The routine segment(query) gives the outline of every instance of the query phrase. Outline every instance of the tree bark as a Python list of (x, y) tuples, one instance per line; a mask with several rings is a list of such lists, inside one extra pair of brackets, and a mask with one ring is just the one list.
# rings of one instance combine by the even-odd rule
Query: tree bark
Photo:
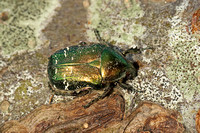
[(178, 115), (176, 112), (164, 109), (164, 108), (156, 104), (148, 102), (143, 102), (127, 117), (124, 116), (125, 108), (125, 102), (122, 96), (118, 94), (111, 94), (110, 96), (98, 101), (86, 109), (82, 107), (91, 100), (94, 96), (94, 94), (89, 94), (79, 98), (67, 103), (60, 103), (48, 105), (44, 105), (36, 109), (31, 113), (20, 120), (19, 121), (15, 120), (9, 121), (3, 124), (1, 128), (0, 127), (0, 132), (4, 133), (9, 132), (27, 132), (31, 133), (52, 132), (63, 132), (68, 133), (73, 132), (77, 133), (84, 132), (94, 132), (92, 133), (100, 132), (109, 133), (113, 132), (118, 133), (133, 133), (138, 132), (142, 133), (147, 132), (155, 132), (176, 133), (180, 133), (184, 131), (183, 125), (176, 120)]

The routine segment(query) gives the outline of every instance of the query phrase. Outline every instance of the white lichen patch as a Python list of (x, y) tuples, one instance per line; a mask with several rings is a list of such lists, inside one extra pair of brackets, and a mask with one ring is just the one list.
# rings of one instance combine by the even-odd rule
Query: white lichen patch
[(180, 91), (177, 87), (172, 84), (166, 75), (164, 70), (162, 69), (154, 70), (150, 70), (147, 69), (139, 71), (138, 76), (130, 83), (136, 90), (141, 91), (145, 91), (140, 93), (139, 94), (140, 100), (143, 100), (155, 102), (164, 106), (165, 107), (172, 109), (177, 109), (179, 101), (180, 102), (182, 102), (183, 97)]
[(93, 42), (96, 38), (94, 34), (92, 29), (97, 29), (99, 30), (102, 37), (110, 42), (114, 41), (118, 44), (125, 44), (134, 47), (136, 46), (133, 46), (134, 42), (135, 42), (134, 37), (142, 37), (144, 30), (145, 32), (145, 27), (138, 23), (137, 19), (142, 17), (144, 13), (141, 8), (137, 0), (137, 3), (135, 0), (131, 1), (126, 1), (106, 0), (99, 1), (93, 0), (91, 0), (91, 4), (88, 10), (88, 21), (92, 24), (86, 25), (92, 30), (87, 30), (87, 38)]

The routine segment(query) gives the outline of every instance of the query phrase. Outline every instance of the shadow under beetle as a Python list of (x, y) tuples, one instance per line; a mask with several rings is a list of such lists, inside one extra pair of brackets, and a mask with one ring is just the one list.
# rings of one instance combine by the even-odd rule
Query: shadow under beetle
[(139, 51), (139, 49), (130, 49), (124, 52), (124, 55), (117, 50), (110, 44), (104, 41), (100, 36), (98, 31), (94, 30), (95, 34), (97, 38), (100, 43), (94, 43), (90, 45), (87, 45), (83, 42), (78, 45), (69, 47), (59, 50), (49, 57), (48, 70), (48, 74), (50, 81), (50, 86), (56, 95), (66, 95), (75, 96), (84, 95), (90, 92), (88, 89), (82, 89), (85, 87), (91, 87), (91, 89), (103, 89), (104, 93), (97, 97), (84, 106), (84, 109), (88, 107), (98, 100), (103, 98), (110, 93), (113, 88), (116, 84), (116, 83), (123, 88), (133, 91), (133, 87), (125, 83), (125, 80), (132, 79), (137, 76), (137, 68), (133, 66), (133, 64), (125, 58), (126, 54), (130, 53), (134, 53)]

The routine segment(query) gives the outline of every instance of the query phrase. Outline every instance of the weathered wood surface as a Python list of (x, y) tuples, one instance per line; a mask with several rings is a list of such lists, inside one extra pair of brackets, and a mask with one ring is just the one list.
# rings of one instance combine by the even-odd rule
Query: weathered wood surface
[(124, 116), (125, 108), (125, 102), (122, 96), (117, 94), (112, 94), (112, 95), (101, 100), (94, 104), (89, 108), (85, 109), (81, 106), (89, 102), (94, 96), (94, 94), (90, 94), (85, 96), (84, 96), (67, 103), (60, 103), (48, 105), (44, 105), (36, 109), (31, 113), (18, 121), (14, 120), (4, 123), (0, 129), (0, 132), (6, 133), (7, 132), (20, 132), (24, 133), (29, 132), (29, 133), (52, 132), (64, 132), (68, 133), (73, 132), (77, 133), (82, 132), (109, 132), (109, 133), (113, 132), (118, 133), (153, 132), (178, 133), (185, 131), (183, 125), (177, 121), (177, 113), (165, 109), (159, 105), (147, 102), (144, 102), (139, 105), (138, 108), (127, 117)]

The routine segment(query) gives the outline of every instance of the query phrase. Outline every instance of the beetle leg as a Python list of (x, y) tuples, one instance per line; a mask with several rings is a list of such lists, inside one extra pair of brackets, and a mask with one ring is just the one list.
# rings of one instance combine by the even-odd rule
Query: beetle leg
[(129, 93), (133, 92), (133, 91), (137, 93), (140, 92), (138, 93), (143, 93), (145, 91), (139, 91), (133, 88), (131, 85), (123, 83), (119, 83), (119, 86), (123, 88), (124, 89), (128, 90)]
[(104, 90), (103, 94), (102, 94), (94, 99), (90, 101), (90, 102), (85, 105), (83, 105), (84, 108), (88, 108), (89, 107), (94, 103), (100, 100), (101, 98), (102, 100), (105, 96), (106, 98), (106, 96), (112, 89), (111, 90), (110, 86), (108, 86), (104, 88)]
[(53, 100), (54, 96), (54, 94), (52, 94), (49, 100), (49, 104), (51, 104)]

